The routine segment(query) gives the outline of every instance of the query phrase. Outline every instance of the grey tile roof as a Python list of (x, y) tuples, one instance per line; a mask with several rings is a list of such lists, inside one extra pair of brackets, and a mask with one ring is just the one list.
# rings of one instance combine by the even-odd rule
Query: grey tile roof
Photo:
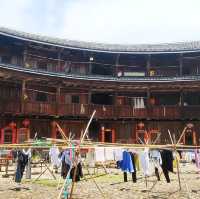
[(29, 33), (24, 32), (6, 28), (4, 27), (0, 27), (0, 35), (6, 35), (12, 37), (18, 38), (24, 40), (36, 42), (45, 44), (50, 45), (58, 46), (66, 48), (81, 49), (91, 51), (109, 52), (114, 53), (137, 53), (141, 54), (160, 53), (174, 53), (189, 52), (193, 52), (200, 51), (200, 41), (181, 42), (173, 43), (151, 44), (142, 44), (130, 45), (112, 44), (108, 44), (91, 42), (77, 41), (57, 38), (53, 37), (45, 36)]

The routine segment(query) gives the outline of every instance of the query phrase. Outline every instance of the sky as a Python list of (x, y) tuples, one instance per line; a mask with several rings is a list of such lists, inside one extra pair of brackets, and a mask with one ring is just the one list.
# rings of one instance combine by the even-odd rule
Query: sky
[(128, 44), (137, 44), (146, 43), (150, 44), (155, 43), (167, 43), (200, 40), (200, 0), (0, 0), (0, 26), (11, 28), (27, 32), (62, 38), (74, 40), (87, 41), (103, 43)]

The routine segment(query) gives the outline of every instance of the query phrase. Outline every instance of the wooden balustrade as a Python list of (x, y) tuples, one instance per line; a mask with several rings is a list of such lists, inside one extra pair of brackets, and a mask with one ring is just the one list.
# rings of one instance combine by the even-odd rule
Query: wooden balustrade
[(94, 117), (99, 118), (103, 118), (101, 119), (108, 118), (113, 118), (114, 116), (114, 106), (104, 105), (93, 105), (95, 104), (91, 105), (90, 110), (90, 114), (94, 111), (92, 110), (96, 110), (96, 114), (95, 114), (96, 116)]
[(139, 109), (133, 109), (133, 117), (136, 118), (140, 119), (144, 119), (148, 117), (147, 110), (146, 108), (141, 108)]
[(1, 100), (0, 103), (0, 113), (17, 113), (17, 114), (21, 112), (21, 102), (19, 101), (11, 100), (13, 101)]
[(183, 119), (188, 119), (186, 118), (195, 119), (200, 119), (200, 106), (185, 106), (183, 107), (182, 108), (181, 115)]
[(133, 107), (131, 106), (116, 106), (115, 109), (115, 116), (118, 118), (128, 118), (133, 117)]
[(10, 101), (0, 100), (0, 113), (26, 114), (41, 115), (54, 115), (67, 116), (88, 117), (92, 114), (93, 110), (96, 110), (95, 118), (102, 119), (125, 118), (149, 119), (171, 119), (169, 120), (178, 119), (200, 119), (200, 106), (187, 106), (183, 107), (177, 106), (154, 106), (146, 108), (136, 109), (131, 106), (116, 106), (106, 105), (84, 104), (59, 104), (43, 102), (24, 102), (24, 113), (21, 112), (21, 101)]
[(43, 102), (25, 102), (24, 105), (24, 113), (27, 114), (31, 114), (52, 115), (56, 115), (56, 104), (54, 104)]

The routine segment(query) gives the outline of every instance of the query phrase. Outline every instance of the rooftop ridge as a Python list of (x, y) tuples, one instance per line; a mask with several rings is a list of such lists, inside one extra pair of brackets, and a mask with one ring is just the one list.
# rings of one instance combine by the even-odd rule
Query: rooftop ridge
[(90, 51), (108, 52), (113, 53), (139, 53), (143, 54), (158, 53), (172, 53), (193, 52), (200, 51), (200, 41), (176, 42), (174, 43), (169, 43), (147, 44), (129, 44), (131, 45), (125, 44), (109, 44), (94, 42), (90, 42), (73, 40), (63, 39), (55, 37), (46, 36), (37, 34), (29, 33), (22, 31), (18, 31), (13, 29), (2, 27), (0, 27), (0, 35), (4, 35), (24, 40), (32, 41), (34, 42), (61, 47), (68, 48), (85, 50)]

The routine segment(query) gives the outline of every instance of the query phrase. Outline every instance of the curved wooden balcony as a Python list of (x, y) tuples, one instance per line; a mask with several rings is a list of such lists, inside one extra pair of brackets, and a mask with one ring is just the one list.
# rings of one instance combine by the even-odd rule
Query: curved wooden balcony
[(169, 120), (184, 119), (200, 119), (200, 106), (186, 106), (182, 107), (178, 106), (157, 106), (145, 108), (137, 109), (131, 106), (116, 106), (106, 105), (84, 104), (61, 104), (42, 102), (24, 102), (22, 111), (22, 106), (20, 101), (9, 101), (1, 100), (0, 103), (1, 104), (0, 109), (0, 114), (5, 114), (10, 113), (8, 114), (45, 115), (54, 115), (76, 117), (84, 117), (88, 118), (92, 114), (93, 110), (96, 110), (95, 118), (100, 119), (124, 119), (128, 118), (143, 119), (153, 119), (160, 120), (165, 119)]

